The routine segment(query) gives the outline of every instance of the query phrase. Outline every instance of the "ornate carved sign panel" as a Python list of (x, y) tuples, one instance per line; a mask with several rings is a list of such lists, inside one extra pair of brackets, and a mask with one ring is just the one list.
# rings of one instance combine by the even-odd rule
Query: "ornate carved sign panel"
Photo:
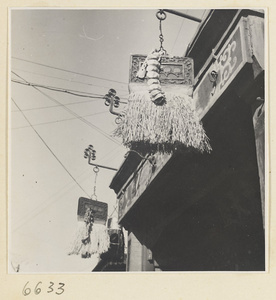
[[(191, 58), (183, 57), (163, 57), (162, 60), (161, 65), (160, 80), (161, 84), (172, 84), (189, 85), (193, 85), (194, 78), (193, 61)], [(138, 71), (146, 58), (146, 55), (132, 55), (130, 65), (130, 82), (143, 83), (145, 80), (136, 77)]]
[(196, 108), (199, 115), (202, 118), (216, 101), (233, 81), (247, 63), (252, 63), (252, 59), (250, 53), (250, 42), (246, 19), (243, 17), (220, 51), (214, 63), (209, 68), (194, 92), (194, 99), (196, 104)]
[(94, 212), (94, 222), (98, 224), (106, 224), (107, 218), (107, 211), (108, 207), (107, 203), (102, 202), (94, 200), (88, 198), (80, 197), (78, 203), (78, 213), (77, 211), (78, 217), (78, 221), (82, 221), (87, 208), (92, 208), (92, 209)]
[(168, 154), (155, 154), (156, 161), (156, 165), (152, 167), (152, 164), (146, 161), (138, 172), (137, 171), (132, 180), (119, 200), (119, 221), (120, 221), (142, 194), (150, 184), (155, 177), (168, 161), (172, 157)]

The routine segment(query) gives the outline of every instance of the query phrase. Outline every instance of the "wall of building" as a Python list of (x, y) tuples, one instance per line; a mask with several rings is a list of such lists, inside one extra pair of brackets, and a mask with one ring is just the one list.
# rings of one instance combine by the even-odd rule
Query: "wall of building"
[[(265, 198), (264, 191), (265, 180), (264, 169), (264, 112), (253, 116), (260, 104), (255, 101), (259, 98), (264, 99), (264, 70), (263, 17), (261, 12), (255, 12), (250, 16), (251, 10), (239, 10), (223, 11), (217, 10), (212, 16), (210, 23), (203, 26), (188, 52), (195, 61), (198, 75), (194, 93), (194, 100), (213, 149), (210, 154), (193, 151), (174, 154), (164, 165), (158, 174), (138, 196), (130, 184), (125, 195), (130, 197), (129, 201), (133, 200), (133, 206), (127, 212), (122, 210), (122, 225), (130, 231), (129, 240), (129, 270), (142, 271), (147, 269), (143, 247), (148, 247), (162, 270), (173, 271), (260, 271), (265, 270), (265, 240), (263, 223)], [(217, 44), (208, 39), (218, 25), (216, 15), (222, 23), (225, 12), (228, 17), (221, 32), (216, 37)], [(216, 71), (219, 79), (217, 83), (210, 80), (211, 71)], [(215, 47), (216, 53), (210, 53)]]
[(142, 245), (132, 232), (130, 232), (128, 236), (128, 244), (127, 265), (127, 271), (133, 272), (142, 271), (154, 271), (155, 268), (152, 260), (150, 263), (151, 257), (149, 256), (150, 252), (146, 247), (146, 246)]

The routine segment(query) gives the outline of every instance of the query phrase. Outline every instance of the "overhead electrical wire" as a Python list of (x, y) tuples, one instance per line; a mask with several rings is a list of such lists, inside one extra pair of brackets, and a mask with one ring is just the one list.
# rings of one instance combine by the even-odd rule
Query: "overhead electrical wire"
[(78, 119), (90, 127), (94, 129), (113, 142), (117, 144), (121, 145), (121, 143), (110, 136), (105, 132), (95, 125), (91, 123), (85, 119), (81, 116), (76, 113), (68, 108), (64, 105), (52, 97), (46, 94), (37, 88), (35, 86), (34, 88), (49, 99), (57, 103), (58, 103), (66, 110), (71, 114), (75, 116)]
[(92, 78), (98, 79), (111, 82), (123, 84), (127, 84), (126, 82), (122, 82), (113, 80), (100, 77), (95, 76), (88, 74), (77, 72), (61, 68), (57, 67), (55, 67), (40, 63), (24, 59), (11, 56), (13, 57), (11, 58), (18, 60), (23, 61), (34, 64), (42, 66), (53, 69), (63, 71), (69, 73), (70, 73), (87, 77)]
[[(14, 70), (19, 71), (26, 73), (37, 75), (43, 77), (57, 79), (68, 82), (72, 83), (76, 83), (88, 86), (90, 86), (102, 88), (108, 89), (109, 88), (108, 86), (98, 85), (90, 83), (78, 81), (70, 79), (60, 78), (62, 77), (48, 75), (35, 72), (28, 71), (17, 68), (13, 68)], [(126, 90), (116, 88), (116, 90), (123, 91), (125, 94)]]
[[(19, 220), (17, 220), (17, 223), (12, 227), (14, 227), (13, 232), (15, 232), (19, 229), (24, 225), (29, 222), (34, 218), (36, 217), (46, 209), (52, 205), (52, 204), (56, 204), (61, 198), (62, 200), (61, 194), (67, 193), (71, 192), (69, 191), (73, 188), (72, 186), (68, 188), (71, 184), (71, 182), (66, 184), (57, 192), (56, 192), (50, 196), (50, 197), (46, 200), (51, 199), (53, 200), (42, 202), (44, 203), (39, 204)], [(77, 177), (81, 183), (80, 177), (87, 174), (89, 171), (89, 169), (87, 169), (78, 176)]]
[[(180, 27), (176, 38), (172, 48), (171, 51), (172, 52), (174, 48), (179, 37), (180, 33), (185, 21), (190, 20), (187, 18), (183, 18), (182, 23), (181, 21), (181, 25)], [(203, 20), (203, 15), (204, 15), (206, 10), (203, 10), (203, 12), (200, 18), (198, 19)], [(184, 14), (183, 12), (184, 15), (187, 14), (188, 10), (184, 10)], [(166, 11), (165, 9), (164, 11)]]
[[(58, 91), (60, 90), (62, 91), (66, 90), (67, 91), (78, 93), (90, 95), (95, 96), (102, 96), (101, 94), (85, 92), (77, 90), (70, 89), (66, 89), (52, 86), (40, 84), (34, 83), (32, 83), (21, 77), (21, 79), (24, 81), (20, 81), (15, 79), (11, 79), (11, 81), (17, 83), (27, 85), (41, 87), (45, 87), (49, 89), (54, 89)], [(19, 77), (20, 77), (16, 72), (12, 71), (10, 72)]]
[[(69, 184), (64, 185), (60, 190), (49, 197), (50, 198), (52, 198), (52, 200), (46, 202), (46, 201), (36, 206), (33, 210), (30, 211), (29, 210), (27, 214), (17, 221), (15, 225), (13, 227), (12, 232), (16, 232), (16, 231), (36, 217), (46, 209), (52, 205), (52, 204), (56, 204), (56, 202), (63, 198), (60, 196), (66, 193), (70, 193), (68, 192), (75, 187), (71, 186), (68, 190), (68, 186), (72, 183), (67, 183)], [(66, 188), (66, 191), (62, 191), (65, 190)], [(43, 208), (42, 206), (43, 204)]]
[[(45, 207), (45, 204), (44, 207), (41, 209), (40, 210), (41, 205), (39, 205), (20, 220), (19, 219), (18, 225), (15, 225), (15, 229), (12, 231), (14, 232), (21, 228), (24, 225), (32, 219), (38, 215), (51, 205), (55, 203), (56, 203), (55, 199), (47, 203)], [(100, 159), (99, 162), (100, 164), (108, 155), (109, 157), (111, 153), (114, 152), (119, 149), (121, 145), (117, 146), (111, 150)], [(89, 172), (91, 171), (87, 170), (84, 172), (79, 176), (76, 178), (80, 178), (80, 176), (84, 175)], [(58, 192), (51, 196), (51, 198), (55, 197), (63, 190), (61, 190)], [(66, 184), (63, 188), (63, 189), (68, 188), (66, 187), (70, 184)], [(114, 157), (117, 155), (113, 154), (111, 155)], [(88, 196), (89, 197), (91, 196), (86, 193)], [(60, 197), (59, 197), (60, 199), (62, 198)]]
[[(63, 198), (59, 196), (58, 195), (65, 189), (67, 189), (64, 193), (69, 191), (67, 187), (71, 184), (69, 183), (62, 187), (62, 189), (50, 196), (53, 200), (44, 203), (46, 203), (41, 209), (41, 204), (36, 207), (31, 211), (30, 211), (20, 220), (17, 223), (14, 227), (13, 232), (15, 232), (19, 229), (24, 225), (29, 222), (34, 218), (37, 216), (50, 206)], [(121, 146), (117, 146), (111, 150), (100, 159), (99, 163), (100, 163), (108, 156), (113, 152), (115, 152)], [(84, 175), (87, 176), (89, 172), (89, 176), (91, 176), (90, 171), (92, 169), (86, 169), (81, 175), (77, 177), (81, 182), (80, 177)], [(111, 156), (116, 156), (115, 154)], [(87, 179), (88, 178), (84, 179), (87, 180)], [(57, 200), (55, 199), (58, 198)]]
[[(71, 184), (69, 183), (62, 187), (62, 189), (52, 195), (51, 196), (52, 200), (48, 202), (48, 201), (41, 204), (40, 204), (31, 211), (28, 212), (22, 219), (17, 222), (14, 227), (13, 232), (15, 232), (27, 223), (31, 221), (32, 219), (36, 217), (46, 209), (53, 204), (54, 204), (61, 199), (60, 193), (65, 189), (67, 190), (62, 193), (67, 193), (70, 191), (66, 188)], [(99, 162), (106, 158), (108, 156), (113, 152), (117, 150), (121, 147), (119, 145), (111, 150), (101, 158)], [(79, 178), (84, 175), (87, 175), (88, 171), (90, 174), (90, 169), (85, 170), (80, 176), (76, 177)], [(116, 209), (115, 208), (111, 215), (111, 217), (114, 213)], [(45, 204), (42, 208), (41, 207), (42, 204)], [(116, 156), (115, 154), (111, 156)], [(118, 203), (116, 202), (115, 206)], [(72, 189), (72, 187), (69, 188)]]
[[(172, 53), (178, 39), (182, 28), (184, 24), (185, 19), (183, 17), (181, 24), (181, 26), (180, 27), (176, 38), (172, 48), (171, 50), (171, 54)], [(185, 10), (184, 13), (187, 13), (187, 10)]]
[(25, 119), (30, 125), (34, 131), (35, 132), (46, 147), (59, 163), (67, 173), (80, 188), (85, 194), (89, 196), (89, 195), (81, 186), (76, 180), (73, 176), (65, 166), (55, 154), (42, 137), (34, 127), (24, 113), (17, 104), (12, 97), (12, 100), (13, 102), (22, 114)]
[[(57, 195), (63, 191), (61, 190), (67, 189), (67, 187), (71, 184), (69, 183), (68, 183), (60, 190), (50, 197), (54, 199), (53, 200), (49, 202), (41, 208), (41, 204), (39, 205), (31, 211), (28, 212), (27, 215), (17, 222), (17, 225), (14, 226), (13, 232), (15, 232), (23, 226), (41, 213), (47, 208), (53, 204), (60, 199), (63, 197), (58, 197), (59, 196)], [(106, 157), (111, 155), (111, 153), (115, 152), (119, 149), (121, 145), (117, 146), (104, 155), (99, 161), (99, 163), (100, 163), (107, 158)], [(90, 177), (90, 169), (85, 170), (80, 176), (76, 177), (80, 179), (81, 176), (89, 174)], [(112, 154), (113, 157), (116, 157), (116, 154)], [(69, 190), (65, 191), (69, 193)], [(57, 196), (58, 198), (56, 201)]]
[[(51, 121), (47, 122), (33, 124), (33, 126), (37, 126), (46, 125), (57, 123), (68, 121), (70, 121), (78, 119), (79, 118), (75, 117), (73, 118), (63, 119), (55, 121)], [(104, 112), (100, 112), (96, 113), (83, 116), (84, 117), (88, 117), (97, 115), (105, 113), (108, 113), (108, 111), (102, 111)], [(21, 129), (25, 128), (29, 128), (31, 126), (29, 125), (25, 125), (27, 126), (23, 126), (11, 128), (13, 130)], [(59, 107), (57, 106), (51, 106), (54, 107)], [(20, 110), (23, 111), (27, 111), (25, 110)], [(17, 111), (15, 112), (19, 112), (21, 111)]]
[[(56, 108), (61, 106), (63, 105), (56, 105), (47, 106), (41, 107), (36, 107), (32, 108), (22, 109), (22, 111), (26, 111), (41, 110), (52, 108)], [(64, 104), (64, 105), (69, 106), (73, 105), (77, 105), (85, 103), (91, 103), (91, 101), (89, 100), (84, 100), (86, 101), (81, 101), (70, 103)], [(17, 110), (11, 110), (11, 112), (17, 112)], [(105, 111), (102, 112), (109, 112), (105, 110)]]
[[(32, 86), (33, 88), (45, 96), (52, 101), (60, 105), (71, 114), (92, 128), (93, 128), (107, 138), (115, 143), (119, 145), (121, 145), (121, 143), (115, 139), (110, 136), (102, 130), (95, 125), (91, 123), (73, 111), (68, 108), (57, 100), (47, 94), (43, 92), (38, 88), (34, 86)], [(16, 73), (14, 71), (13, 73), (21, 79), (27, 82), (26, 80)]]
[[(11, 79), (12, 82), (24, 85), (33, 87), (37, 87), (47, 89), (52, 91), (61, 92), (76, 96), (81, 97), (97, 99), (103, 99), (104, 95), (88, 93), (89, 92), (84, 92), (68, 89), (64, 89), (56, 87), (48, 86), (39, 84), (31, 83), (25, 80), (24, 81), (20, 81), (15, 79)], [(10, 71), (14, 74), (19, 77), (14, 71)], [(120, 103), (125, 104), (127, 104), (127, 102), (124, 102), (120, 101)], [(124, 99), (126, 98), (121, 98)]]
[[(91, 94), (83, 92), (76, 91), (68, 89), (63, 89), (50, 86), (46, 86), (44, 85), (31, 83), (27, 81), (21, 81), (13, 79), (11, 81), (15, 83), (16, 83), (33, 87), (38, 87), (43, 88), (54, 91), (67, 93), (70, 94), (77, 96), (84, 97), (100, 99), (103, 99), (103, 96), (99, 97), (100, 95), (95, 94)], [(84, 93), (82, 94), (77, 94), (79, 93)], [(13, 71), (11, 72), (15, 74)]]
[[(89, 197), (88, 193), (86, 193), (74, 178), (68, 171), (65, 167), (66, 166), (63, 166), (64, 168), (67, 172), (78, 185), (85, 193)], [(28, 121), (25, 115), (18, 105), (15, 102), (13, 98), (12, 100), (18, 109), (18, 111), (20, 111), (27, 121)], [(54, 101), (59, 104), (53, 107), (61, 106), (63, 107), (66, 106), (60, 103), (56, 100), (50, 97), (51, 100)], [(119, 147), (117, 147), (114, 149), (113, 149), (108, 153), (104, 156), (109, 156), (110, 153), (118, 149), (121, 145), (121, 143), (118, 143)], [(35, 125), (33, 125), (29, 122), (28, 122), (33, 129), (38, 135), (43, 142), (44, 140), (39, 135), (38, 133), (33, 126), (37, 126)], [(34, 87), (35, 89), (43, 94), (49, 98), (49, 95), (46, 94), (39, 90), (38, 88)], [(27, 83), (27, 81), (16, 73), (13, 73), (17, 76), (23, 80)], [(80, 115), (79, 117), (76, 113), (76, 118), (73, 119), (80, 119)], [(57, 160), (62, 164), (54, 154), (55, 153), (52, 153)], [(50, 152), (51, 150), (47, 144), (45, 144), (49, 150)], [(34, 217), (38, 215), (41, 211), (40, 211), (33, 216)], [(22, 226), (20, 225), (19, 227), (15, 228), (15, 230), (17, 230)], [(31, 219), (27, 218), (27, 220), (23, 225)], [(91, 124), (94, 128), (97, 127), (90, 123), (90, 126)], [(55, 202), (50, 203), (51, 204)], [(44, 207), (43, 211), (45, 209)], [(85, 102), (87, 102), (86, 100)], [(71, 104), (73, 104), (72, 102)], [(106, 112), (108, 112), (107, 110)], [(104, 113), (103, 111), (102, 113)], [(96, 114), (98, 114), (97, 112)], [(92, 115), (94, 115), (93, 113)], [(48, 205), (47, 206), (48, 208)]]

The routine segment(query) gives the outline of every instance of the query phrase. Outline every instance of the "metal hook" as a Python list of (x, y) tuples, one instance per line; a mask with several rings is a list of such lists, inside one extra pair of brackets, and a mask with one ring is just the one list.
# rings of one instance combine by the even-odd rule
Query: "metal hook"
[(165, 10), (159, 9), (157, 13), (156, 12), (156, 17), (161, 21), (165, 20), (166, 18), (166, 13), (163, 11)]
[(208, 74), (209, 76), (210, 83), (211, 82), (213, 83), (213, 87), (211, 92), (211, 96), (213, 96), (215, 94), (217, 83), (218, 76), (218, 72), (214, 70), (213, 70)]
[(96, 165), (93, 169), (93, 171), (97, 174), (99, 171), (99, 167)]
[(160, 33), (159, 37), (160, 43), (160, 47), (159, 51), (164, 51), (162, 52), (166, 53), (166, 51), (163, 47), (164, 38), (163, 35), (162, 30), (162, 26), (161, 22), (166, 19), (166, 14), (161, 8), (156, 14), (156, 16), (160, 22), (159, 23), (159, 29)]

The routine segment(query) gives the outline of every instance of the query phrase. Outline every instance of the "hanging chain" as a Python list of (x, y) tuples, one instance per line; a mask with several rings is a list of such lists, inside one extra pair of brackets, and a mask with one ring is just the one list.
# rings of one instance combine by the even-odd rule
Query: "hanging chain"
[(94, 188), (93, 193), (91, 197), (92, 200), (96, 200), (97, 202), (96, 188), (97, 178), (99, 170), (99, 169), (96, 165), (93, 169), (94, 173), (95, 173)]
[(163, 38), (162, 27), (162, 21), (166, 19), (166, 13), (162, 10), (160, 9), (156, 14), (156, 16), (159, 20), (159, 29), (160, 33), (159, 37), (160, 43), (160, 47), (159, 51), (161, 51), (165, 53), (166, 53), (166, 51), (163, 47), (164, 37)]

